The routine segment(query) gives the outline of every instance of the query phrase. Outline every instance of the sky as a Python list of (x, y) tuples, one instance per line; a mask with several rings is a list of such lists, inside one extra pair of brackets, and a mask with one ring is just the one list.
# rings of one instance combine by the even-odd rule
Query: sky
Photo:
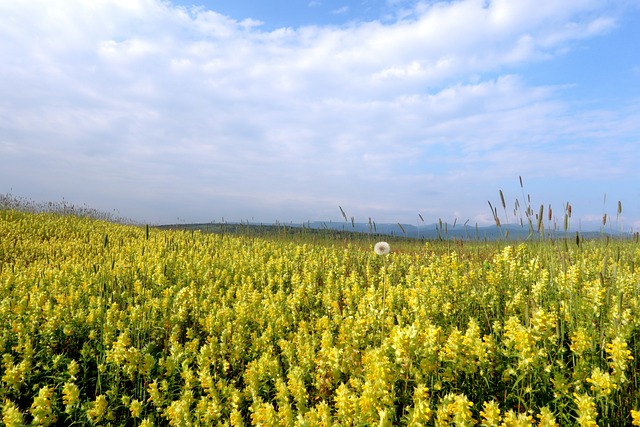
[[(542, 204), (562, 227), (567, 202), (572, 206), (572, 227), (599, 227), (606, 212), (610, 228), (640, 230), (640, 2), (633, 0), (469, 0), (447, 1), (380, 0), (290, 0), (254, 1), (232, 0), (0, 0), (0, 193), (40, 201), (67, 201), (144, 223), (157, 224), (232, 221), (275, 222), (344, 221), (340, 208), (357, 222), (428, 224), (440, 221), (486, 225), (494, 222), (488, 202), (497, 208), (502, 223), (517, 223), (528, 203), (536, 213)], [(502, 208), (499, 192), (503, 192), (507, 209)]]

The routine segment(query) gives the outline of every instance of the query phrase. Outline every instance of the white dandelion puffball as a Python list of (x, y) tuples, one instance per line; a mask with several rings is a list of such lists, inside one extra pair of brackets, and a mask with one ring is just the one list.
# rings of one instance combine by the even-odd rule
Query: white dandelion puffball
[(374, 248), (374, 252), (378, 255), (386, 255), (390, 253), (390, 245), (386, 242), (379, 242), (375, 244)]

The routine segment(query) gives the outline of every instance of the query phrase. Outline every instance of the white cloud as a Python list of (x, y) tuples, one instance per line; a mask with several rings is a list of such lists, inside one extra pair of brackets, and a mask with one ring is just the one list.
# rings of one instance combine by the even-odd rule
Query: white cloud
[[(572, 43), (611, 30), (617, 23), (596, 1), (491, 1), (467, 0), (449, 3), (421, 3), (402, 19), (388, 23), (373, 21), (334, 27), (308, 26), (265, 31), (257, 20), (238, 21), (206, 9), (188, 9), (153, 0), (109, 1), (7, 2), (0, 5), (0, 75), (0, 148), (10, 156), (0, 161), (2, 181), (20, 181), (28, 172), (30, 186), (77, 193), (78, 198), (103, 193), (120, 199), (121, 206), (154, 206), (164, 200), (175, 200), (174, 206), (166, 207), (169, 219), (204, 198), (213, 201), (209, 209), (225, 209), (215, 198), (259, 212), (262, 205), (290, 207), (295, 199), (303, 205), (296, 212), (323, 213), (323, 207), (351, 204), (353, 213), (361, 217), (387, 213), (432, 209), (415, 202), (419, 194), (435, 191), (454, 210), (464, 210), (440, 185), (467, 186), (470, 199), (477, 190), (479, 173), (489, 181), (542, 168), (567, 167), (552, 145), (561, 137), (574, 142), (586, 135), (601, 149), (622, 122), (631, 133), (637, 112), (631, 109), (611, 118), (595, 112), (601, 127), (583, 124), (584, 115), (573, 115), (559, 99), (563, 87), (533, 87), (516, 75), (521, 65), (551, 58)], [(603, 172), (615, 176), (620, 170), (606, 167)], [(590, 162), (586, 149), (582, 149), (583, 161)], [(523, 159), (522, 152), (535, 153)]]

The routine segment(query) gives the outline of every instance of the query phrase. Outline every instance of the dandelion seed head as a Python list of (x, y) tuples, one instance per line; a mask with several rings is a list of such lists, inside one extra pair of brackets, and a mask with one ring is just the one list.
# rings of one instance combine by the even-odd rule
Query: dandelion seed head
[(390, 253), (390, 245), (386, 242), (381, 241), (375, 244), (374, 248), (374, 252), (378, 255), (386, 255)]

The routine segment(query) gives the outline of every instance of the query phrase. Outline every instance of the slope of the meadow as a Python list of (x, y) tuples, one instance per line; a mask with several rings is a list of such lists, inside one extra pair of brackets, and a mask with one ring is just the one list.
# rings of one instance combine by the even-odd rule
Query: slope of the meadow
[(376, 255), (370, 242), (239, 235), (149, 229), (72, 216), (0, 210), (0, 402), (4, 425), (100, 425), (155, 426), (241, 425), (300, 426), (403, 425), (469, 426), (640, 425), (640, 336), (640, 247), (634, 241), (573, 241), (462, 243), (402, 243), (386, 255)]

